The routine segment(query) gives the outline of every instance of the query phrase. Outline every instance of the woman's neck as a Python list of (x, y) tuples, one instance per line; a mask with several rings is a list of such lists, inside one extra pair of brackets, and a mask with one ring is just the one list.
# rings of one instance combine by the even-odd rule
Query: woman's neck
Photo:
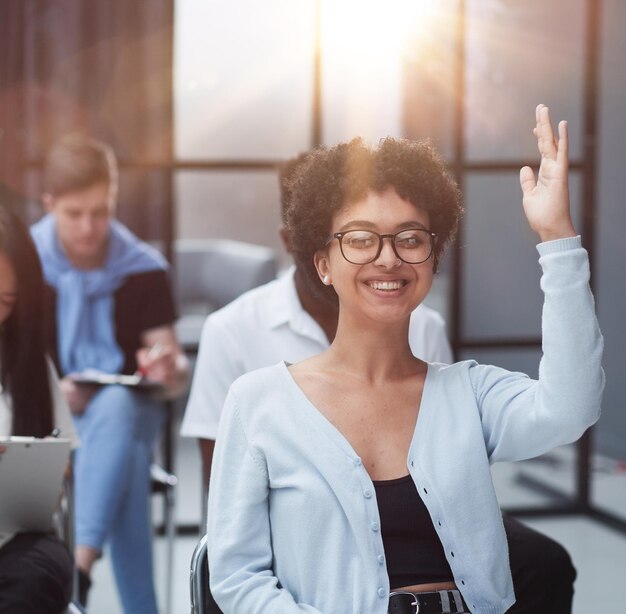
[(327, 353), (329, 359), (335, 364), (337, 369), (351, 374), (371, 383), (392, 379), (401, 379), (410, 375), (423, 368), (423, 363), (413, 356), (409, 343), (409, 317), (397, 322), (373, 325), (370, 320), (366, 323), (354, 321), (340, 316), (336, 336)]

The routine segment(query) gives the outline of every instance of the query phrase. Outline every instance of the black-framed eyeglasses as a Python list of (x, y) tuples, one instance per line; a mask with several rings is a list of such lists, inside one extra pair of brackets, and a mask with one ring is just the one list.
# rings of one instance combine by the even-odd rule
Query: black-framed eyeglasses
[(429, 259), (433, 251), (436, 234), (427, 229), (421, 228), (409, 228), (393, 234), (382, 234), (369, 230), (356, 229), (335, 233), (327, 239), (324, 246), (328, 246), (336, 238), (339, 242), (340, 248), (343, 258), (353, 264), (367, 264), (375, 261), (380, 256), (384, 239), (390, 239), (394, 253), (402, 261), (409, 264), (420, 264)]

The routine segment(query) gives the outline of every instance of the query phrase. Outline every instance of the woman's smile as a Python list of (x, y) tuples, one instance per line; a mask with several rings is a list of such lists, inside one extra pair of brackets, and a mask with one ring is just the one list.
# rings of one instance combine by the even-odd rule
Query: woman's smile
[(378, 280), (369, 280), (363, 283), (372, 290), (384, 296), (387, 295), (398, 295), (408, 282), (404, 279), (398, 279), (388, 280), (380, 279)]

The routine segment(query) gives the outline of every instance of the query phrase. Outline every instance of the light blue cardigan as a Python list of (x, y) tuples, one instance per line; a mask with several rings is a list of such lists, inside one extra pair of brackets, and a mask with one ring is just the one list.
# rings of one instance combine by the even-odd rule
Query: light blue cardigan
[[(390, 590), (373, 483), (347, 439), (307, 400), (283, 363), (242, 376), (231, 386), (218, 432), (209, 497), (208, 532), (211, 590), (225, 614), (289, 614), (299, 612), (333, 614), (385, 614)], [(601, 366), (602, 342), (590, 290), (587, 254), (576, 237), (538, 245), (545, 298), (543, 314), (543, 354), (538, 379), (469, 361), (449, 365), (430, 364), (406, 465), (438, 531), (457, 584), (473, 614), (503, 614), (515, 601), (508, 560), (507, 542), (489, 468), (492, 462), (530, 458), (577, 439), (599, 416), (604, 377)]]

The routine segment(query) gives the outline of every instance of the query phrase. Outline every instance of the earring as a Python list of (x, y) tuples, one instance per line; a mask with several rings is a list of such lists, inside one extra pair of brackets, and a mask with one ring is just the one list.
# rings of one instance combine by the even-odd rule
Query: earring
[(323, 279), (322, 280), (325, 285), (329, 285), (330, 281), (330, 277), (328, 275), (324, 275)]

